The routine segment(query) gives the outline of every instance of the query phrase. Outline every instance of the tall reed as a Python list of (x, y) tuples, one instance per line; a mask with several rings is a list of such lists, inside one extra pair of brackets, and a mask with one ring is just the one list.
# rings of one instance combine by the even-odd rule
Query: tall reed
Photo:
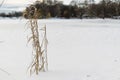
[(37, 27), (39, 27), (38, 24), (38, 20), (37, 20), (39, 16), (39, 14), (38, 16), (39, 12), (35, 6), (31, 6), (28, 8), (26, 8), (25, 15), (26, 13), (29, 19), (30, 27), (32, 35), (29, 37), (28, 42), (32, 41), (33, 53), (33, 59), (32, 63), (31, 63), (29, 68), (30, 72), (30, 74), (33, 74), (35, 72), (37, 74), (41, 71), (45, 72), (46, 71), (48, 70), (47, 54), (47, 45), (48, 43), (46, 35), (46, 26), (45, 26), (41, 29), (40, 30), (42, 33), (40, 33), (44, 36), (42, 37), (40, 37), (39, 28)]

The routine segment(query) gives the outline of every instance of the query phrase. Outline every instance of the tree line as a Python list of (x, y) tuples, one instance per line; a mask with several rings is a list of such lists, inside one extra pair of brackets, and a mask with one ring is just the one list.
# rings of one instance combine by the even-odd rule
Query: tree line
[(24, 12), (12, 12), (6, 13), (2, 12), (1, 14), (0, 12), (0, 17), (6, 18), (5, 17), (9, 18), (16, 17), (17, 18), (22, 17), (23, 13)]
[(28, 18), (27, 13), (29, 12), (29, 8), (30, 6), (34, 6), (39, 12), (39, 17), (37, 18), (47, 18), (51, 17), (62, 18), (82, 18), (80, 19), (85, 18), (104, 18), (102, 19), (107, 18), (113, 18), (115, 16), (120, 16), (120, 3), (119, 1), (103, 0), (98, 3), (89, 3), (86, 1), (85, 0), (84, 4), (81, 4), (76, 2), (76, 3), (73, 1), (74, 2), (70, 1), (72, 2), (68, 5), (60, 4), (59, 3), (50, 5), (51, 4), (48, 4), (37, 2), (33, 4), (26, 8), (25, 12), (24, 13), (24, 17), (27, 18)]
[(44, 2), (37, 1), (33, 4), (27, 7), (26, 8), (23, 12), (11, 13), (6, 15), (0, 14), (0, 16), (10, 16), (8, 17), (15, 16), (20, 16), (18, 17), (25, 16), (23, 17), (27, 19), (30, 18), (27, 14), (31, 11), (28, 9), (32, 6), (36, 8), (38, 12), (38, 14), (37, 14), (39, 19), (46, 18), (51, 18), (49, 17), (56, 18), (81, 18), (79, 19), (86, 18), (110, 18), (119, 17), (120, 15), (120, 1), (118, 0), (113, 1), (109, 0), (103, 0), (98, 3), (93, 2), (89, 2), (86, 0), (85, 1), (81, 3), (82, 2), (77, 2), (78, 0), (77, 1), (73, 0), (69, 5), (65, 5), (62, 3), (57, 2), (57, 0), (54, 0), (54, 2), (51, 0), (47, 0), (47, 2), (45, 2), (45, 0), (42, 1)]

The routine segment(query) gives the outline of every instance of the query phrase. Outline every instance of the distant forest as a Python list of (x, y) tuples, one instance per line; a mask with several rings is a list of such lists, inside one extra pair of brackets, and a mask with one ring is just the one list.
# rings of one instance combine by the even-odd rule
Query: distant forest
[(104, 18), (102, 19), (107, 18), (120, 18), (120, 0), (103, 0), (98, 3), (94, 3), (96, 2), (93, 0), (89, 1), (85, 0), (86, 1), (81, 2), (78, 0), (72, 0), (69, 5), (64, 5), (61, 1), (53, 0), (55, 1), (51, 0), (43, 0), (43, 2), (37, 1), (31, 5), (26, 8), (23, 12), (19, 12), (11, 13), (6, 15), (5, 13), (1, 13), (0, 16), (5, 17), (18, 17), (25, 16), (23, 17), (27, 19), (30, 17), (26, 15), (28, 14), (26, 13), (30, 13), (31, 10), (28, 9), (32, 6), (34, 6), (36, 8), (39, 14), (38, 19), (47, 18), (69, 18), (67, 19), (72, 18), (81, 18), (79, 19), (86, 18)]
[(3, 13), (0, 13), (0, 17), (6, 18), (5, 17), (11, 18), (16, 17), (17, 18), (22, 17), (23, 13), (24, 12), (17, 12), (5, 13), (1, 12)]

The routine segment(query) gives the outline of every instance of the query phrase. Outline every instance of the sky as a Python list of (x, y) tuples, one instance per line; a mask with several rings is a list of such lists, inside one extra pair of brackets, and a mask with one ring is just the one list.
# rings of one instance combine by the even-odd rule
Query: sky
[[(37, 0), (5, 0), (4, 3), (5, 4), (29, 4)], [(60, 0), (64, 2), (64, 4), (69, 4), (71, 0)], [(2, 1), (3, 0), (0, 0), (0, 4)]]

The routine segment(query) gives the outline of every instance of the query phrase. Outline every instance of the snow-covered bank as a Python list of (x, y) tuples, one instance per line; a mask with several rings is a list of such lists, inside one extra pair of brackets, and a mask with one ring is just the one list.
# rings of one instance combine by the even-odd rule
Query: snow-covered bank
[(42, 26), (47, 25), (47, 36), (49, 41), (48, 48), (49, 71), (45, 73), (40, 73), (39, 76), (34, 76), (30, 77), (27, 72), (27, 69), (29, 65), (31, 60), (32, 52), (31, 48), (27, 44), (27, 40), (28, 30), (26, 30), (26, 26), (25, 26), (27, 22), (26, 20), (10, 20), (4, 19), (6, 20), (0, 20), (0, 68), (1, 68), (10, 73), (10, 75), (8, 75), (2, 71), (0, 69), (0, 79), (3, 80), (13, 80), (13, 78), (16, 80), (119, 80), (120, 78), (120, 26), (120, 21), (118, 20), (104, 19), (106, 20), (98, 19), (92, 19), (94, 20), (86, 19), (81, 20), (79, 19), (49, 19), (45, 19), (39, 20), (39, 25)]

